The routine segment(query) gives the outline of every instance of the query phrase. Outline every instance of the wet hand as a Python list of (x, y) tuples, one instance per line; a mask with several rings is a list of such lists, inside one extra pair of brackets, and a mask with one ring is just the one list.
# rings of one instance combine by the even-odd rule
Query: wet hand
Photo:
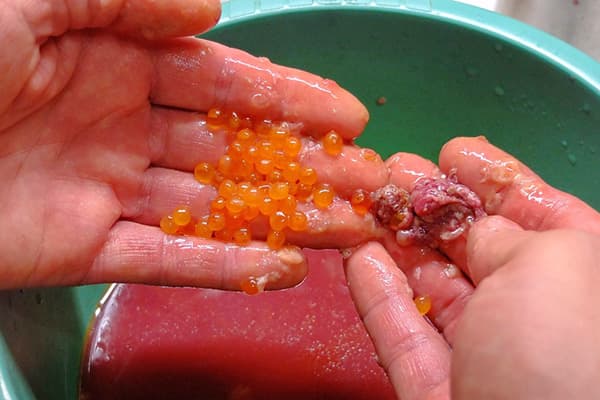
[[(520, 162), (482, 139), (459, 138), (447, 143), (440, 155), (440, 167), (414, 155), (400, 154), (388, 160), (392, 182), (410, 191), (418, 177), (435, 176), (455, 170), (459, 181), (470, 187), (481, 197), (487, 213), (493, 215), (477, 222), (468, 234), (437, 249), (399, 246), (391, 236), (386, 239), (385, 247), (371, 242), (355, 251), (347, 261), (347, 277), (353, 297), (375, 344), (378, 354), (392, 381), (399, 397), (404, 399), (557, 398), (594, 398), (598, 396), (598, 367), (600, 318), (595, 305), (600, 299), (596, 289), (600, 281), (598, 265), (600, 238), (600, 214), (578, 199), (551, 187)], [(433, 303), (427, 320), (420, 316), (412, 300), (416, 295), (428, 295)]]
[[(200, 33), (214, 25), (220, 16), (219, 0), (112, 0), (100, 2), (66, 2), (55, 0), (40, 4), (24, 1), (2, 2), (0, 20), (4, 34), (0, 40), (4, 51), (0, 59), (2, 74), (0, 108), (0, 172), (3, 183), (1, 194), (0, 288), (94, 283), (114, 281), (238, 288), (243, 277), (281, 271), (272, 287), (290, 286), (301, 280), (306, 272), (304, 257), (297, 251), (277, 253), (258, 241), (244, 248), (193, 238), (169, 237), (158, 229), (159, 218), (187, 200), (202, 201), (203, 186), (193, 180), (192, 168), (200, 161), (213, 161), (224, 151), (225, 139), (208, 131), (204, 116), (209, 107), (222, 107), (258, 118), (271, 118), (303, 123), (303, 132), (317, 138), (333, 128), (350, 140), (361, 132), (368, 119), (367, 111), (355, 98), (332, 82), (298, 70), (275, 65), (267, 60), (208, 41), (184, 36)], [(353, 157), (342, 157), (332, 164), (307, 153), (305, 161), (322, 169), (322, 176)], [(347, 184), (330, 178), (339, 193), (350, 189)], [(311, 242), (308, 234), (294, 239), (299, 244)], [(336, 228), (322, 234), (323, 238), (336, 234)], [(351, 185), (361, 185), (366, 173)]]

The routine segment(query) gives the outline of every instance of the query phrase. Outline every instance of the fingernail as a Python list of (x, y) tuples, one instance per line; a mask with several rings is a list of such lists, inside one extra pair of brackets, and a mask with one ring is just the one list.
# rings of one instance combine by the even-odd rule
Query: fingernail
[(277, 251), (277, 255), (280, 261), (285, 264), (289, 266), (298, 266), (306, 263), (306, 259), (303, 253), (300, 248), (293, 246), (287, 246)]

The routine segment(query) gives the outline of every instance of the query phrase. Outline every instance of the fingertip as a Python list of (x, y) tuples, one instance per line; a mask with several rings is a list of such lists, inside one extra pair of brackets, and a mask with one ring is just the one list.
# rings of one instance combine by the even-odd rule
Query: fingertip
[[(413, 293), (404, 274), (397, 266), (393, 259), (381, 244), (377, 242), (369, 242), (354, 249), (345, 262), (347, 280), (354, 300), (360, 313), (363, 317), (368, 314), (374, 305), (378, 303), (377, 298), (390, 296), (404, 306), (412, 302)], [(399, 297), (397, 293), (405, 293)]]
[(385, 164), (389, 172), (389, 182), (410, 191), (413, 187), (417, 180), (423, 177), (437, 177), (441, 176), (441, 172), (435, 164), (429, 160), (415, 154), (400, 152), (393, 155), (386, 160)]
[(489, 143), (489, 141), (483, 136), (474, 137), (460, 136), (451, 139), (444, 144), (441, 149), (439, 155), (439, 165), (442, 170), (447, 172), (448, 171), (455, 166), (455, 162), (456, 156), (470, 147), (473, 142), (482, 142)]
[(296, 286), (304, 280), (308, 270), (306, 257), (300, 248), (293, 246), (286, 246), (278, 250), (269, 249), (263, 242), (253, 242), (247, 246), (241, 247), (231, 245), (230, 249), (237, 253), (233, 258), (240, 261), (236, 263), (226, 263), (223, 267), (229, 270), (225, 273), (224, 288), (231, 290), (242, 290), (249, 294), (256, 294), (266, 290), (279, 290)]
[(293, 246), (286, 246), (276, 252), (276, 255), (280, 262), (282, 273), (281, 277), (268, 286), (267, 289), (281, 289), (295, 286), (303, 282), (308, 272), (308, 265), (306, 257), (303, 251), (299, 247)]
[(476, 222), (471, 228), (468, 235), (466, 251), (467, 255), (467, 272), (473, 280), (477, 283), (497, 269), (505, 263), (509, 254), (511, 249), (519, 242), (520, 233), (525, 232), (518, 224), (506, 218), (497, 215), (486, 217)]
[(370, 242), (354, 250), (353, 254), (346, 261), (348, 282), (353, 299), (374, 344), (382, 366), (387, 372), (399, 398), (413, 399), (420, 398), (446, 398), (448, 391), (449, 353), (447, 345), (436, 331), (422, 318), (414, 304), (412, 291), (408, 285), (406, 277), (380, 243)]
[(349, 95), (355, 100), (353, 109), (354, 107), (353, 113), (350, 113), (355, 115), (355, 120), (350, 126), (350, 130), (348, 138), (353, 139), (359, 136), (364, 130), (370, 119), (370, 115), (366, 106), (359, 101), (355, 96), (348, 92)]

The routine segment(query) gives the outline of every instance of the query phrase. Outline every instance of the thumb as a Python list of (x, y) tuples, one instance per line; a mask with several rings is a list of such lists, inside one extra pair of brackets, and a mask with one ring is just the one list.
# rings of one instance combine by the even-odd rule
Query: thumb
[(467, 272), (476, 285), (499, 268), (504, 265), (518, 253), (522, 245), (528, 237), (535, 233), (524, 230), (516, 223), (500, 216), (490, 216), (480, 220), (470, 229), (467, 241), (466, 251), (467, 255)]
[(220, 16), (221, 9), (219, 0), (113, 0), (78, 2), (59, 0), (49, 0), (44, 7), (40, 7), (37, 2), (21, 2), (12, 10), (16, 13), (17, 21), (24, 22), (38, 43), (42, 42), (48, 37), (59, 36), (68, 31), (87, 28), (111, 28), (119, 32), (148, 39), (154, 39), (190, 35), (202, 33), (216, 24)]

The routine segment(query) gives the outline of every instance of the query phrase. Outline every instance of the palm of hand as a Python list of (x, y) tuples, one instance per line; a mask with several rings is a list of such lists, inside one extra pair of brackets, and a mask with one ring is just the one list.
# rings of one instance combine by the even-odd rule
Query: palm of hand
[[(20, 270), (17, 282), (6, 282), (11, 286), (39, 284), (52, 284), (61, 281), (78, 282), (84, 280), (88, 268), (106, 240), (109, 230), (121, 216), (128, 217), (138, 212), (143, 173), (150, 164), (151, 110), (149, 98), (152, 67), (148, 53), (138, 44), (101, 32), (87, 32), (64, 36), (56, 41), (60, 54), (43, 54), (47, 63), (57, 63), (64, 73), (57, 77), (63, 82), (53, 81), (54, 85), (64, 84), (64, 88), (47, 100), (46, 87), (24, 93), (16, 100), (39, 106), (22, 109), (23, 119), (10, 121), (16, 112), (13, 107), (7, 108), (0, 120), (2, 126), (11, 124), (2, 131), (2, 153), (0, 164), (4, 184), (0, 192), (5, 215), (0, 228), (4, 235), (0, 249), (0, 265)], [(36, 281), (27, 281), (34, 275)]]

